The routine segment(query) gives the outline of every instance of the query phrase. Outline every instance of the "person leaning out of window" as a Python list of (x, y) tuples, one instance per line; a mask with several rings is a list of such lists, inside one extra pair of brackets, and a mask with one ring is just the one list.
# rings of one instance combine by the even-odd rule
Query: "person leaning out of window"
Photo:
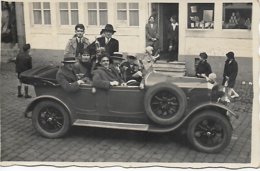
[(209, 74), (213, 73), (212, 72), (210, 64), (207, 61), (208, 55), (204, 52), (203, 52), (199, 54), (200, 60), (197, 67), (196, 68), (196, 77), (203, 78), (205, 78), (209, 76)]

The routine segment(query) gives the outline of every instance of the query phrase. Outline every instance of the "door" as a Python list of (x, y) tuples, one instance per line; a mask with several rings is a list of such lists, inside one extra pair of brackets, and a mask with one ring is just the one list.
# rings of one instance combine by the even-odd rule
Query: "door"
[(162, 39), (158, 40), (160, 41), (160, 46), (162, 51), (161, 55), (161, 59), (165, 59), (167, 58), (168, 50), (167, 31), (167, 29), (170, 23), (170, 17), (172, 16), (176, 16), (177, 20), (178, 23), (179, 19), (179, 4), (177, 3), (152, 3), (152, 14), (158, 16), (156, 20), (157, 24), (158, 22), (160, 37)]

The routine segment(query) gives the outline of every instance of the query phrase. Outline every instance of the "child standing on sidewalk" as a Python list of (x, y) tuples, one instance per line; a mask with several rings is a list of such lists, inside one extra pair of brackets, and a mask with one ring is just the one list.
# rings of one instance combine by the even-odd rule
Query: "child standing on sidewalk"
[[(19, 81), (18, 89), (18, 93), (17, 97), (23, 97), (23, 94), (21, 92), (22, 86), (22, 82), (20, 80), (20, 74), (23, 72), (32, 68), (32, 58), (29, 53), (30, 53), (30, 48), (31, 48), (30, 44), (25, 44), (23, 47), (23, 51), (19, 52), (19, 53), (16, 58), (15, 65), (16, 63), (16, 71)], [(28, 93), (28, 85), (24, 85), (25, 98), (31, 98), (31, 97)]]

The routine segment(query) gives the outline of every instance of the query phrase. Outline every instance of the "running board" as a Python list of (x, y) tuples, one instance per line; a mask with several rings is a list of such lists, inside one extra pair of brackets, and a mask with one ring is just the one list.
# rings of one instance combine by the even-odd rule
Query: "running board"
[(83, 120), (77, 119), (73, 124), (73, 125), (78, 126), (98, 127), (101, 128), (108, 128), (119, 129), (132, 130), (147, 131), (149, 127), (149, 125), (147, 124), (139, 124), (125, 123), (111, 122), (99, 121), (87, 120)]

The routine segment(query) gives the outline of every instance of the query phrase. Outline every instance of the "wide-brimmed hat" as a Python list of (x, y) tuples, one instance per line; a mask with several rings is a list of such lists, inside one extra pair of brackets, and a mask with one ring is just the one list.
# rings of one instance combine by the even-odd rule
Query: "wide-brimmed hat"
[(119, 52), (114, 52), (112, 56), (110, 56), (111, 59), (115, 59), (124, 60), (123, 55), (123, 53)]
[(65, 59), (61, 62), (64, 63), (75, 63), (76, 62), (76, 58), (70, 55), (65, 55), (64, 58)]
[(199, 54), (200, 57), (206, 60), (208, 57), (208, 55), (204, 52), (203, 52)]
[(104, 31), (111, 32), (113, 33), (116, 32), (111, 24), (106, 24), (105, 29), (104, 27)]
[(234, 52), (229, 52), (226, 54), (227, 58), (232, 59), (234, 59)]

